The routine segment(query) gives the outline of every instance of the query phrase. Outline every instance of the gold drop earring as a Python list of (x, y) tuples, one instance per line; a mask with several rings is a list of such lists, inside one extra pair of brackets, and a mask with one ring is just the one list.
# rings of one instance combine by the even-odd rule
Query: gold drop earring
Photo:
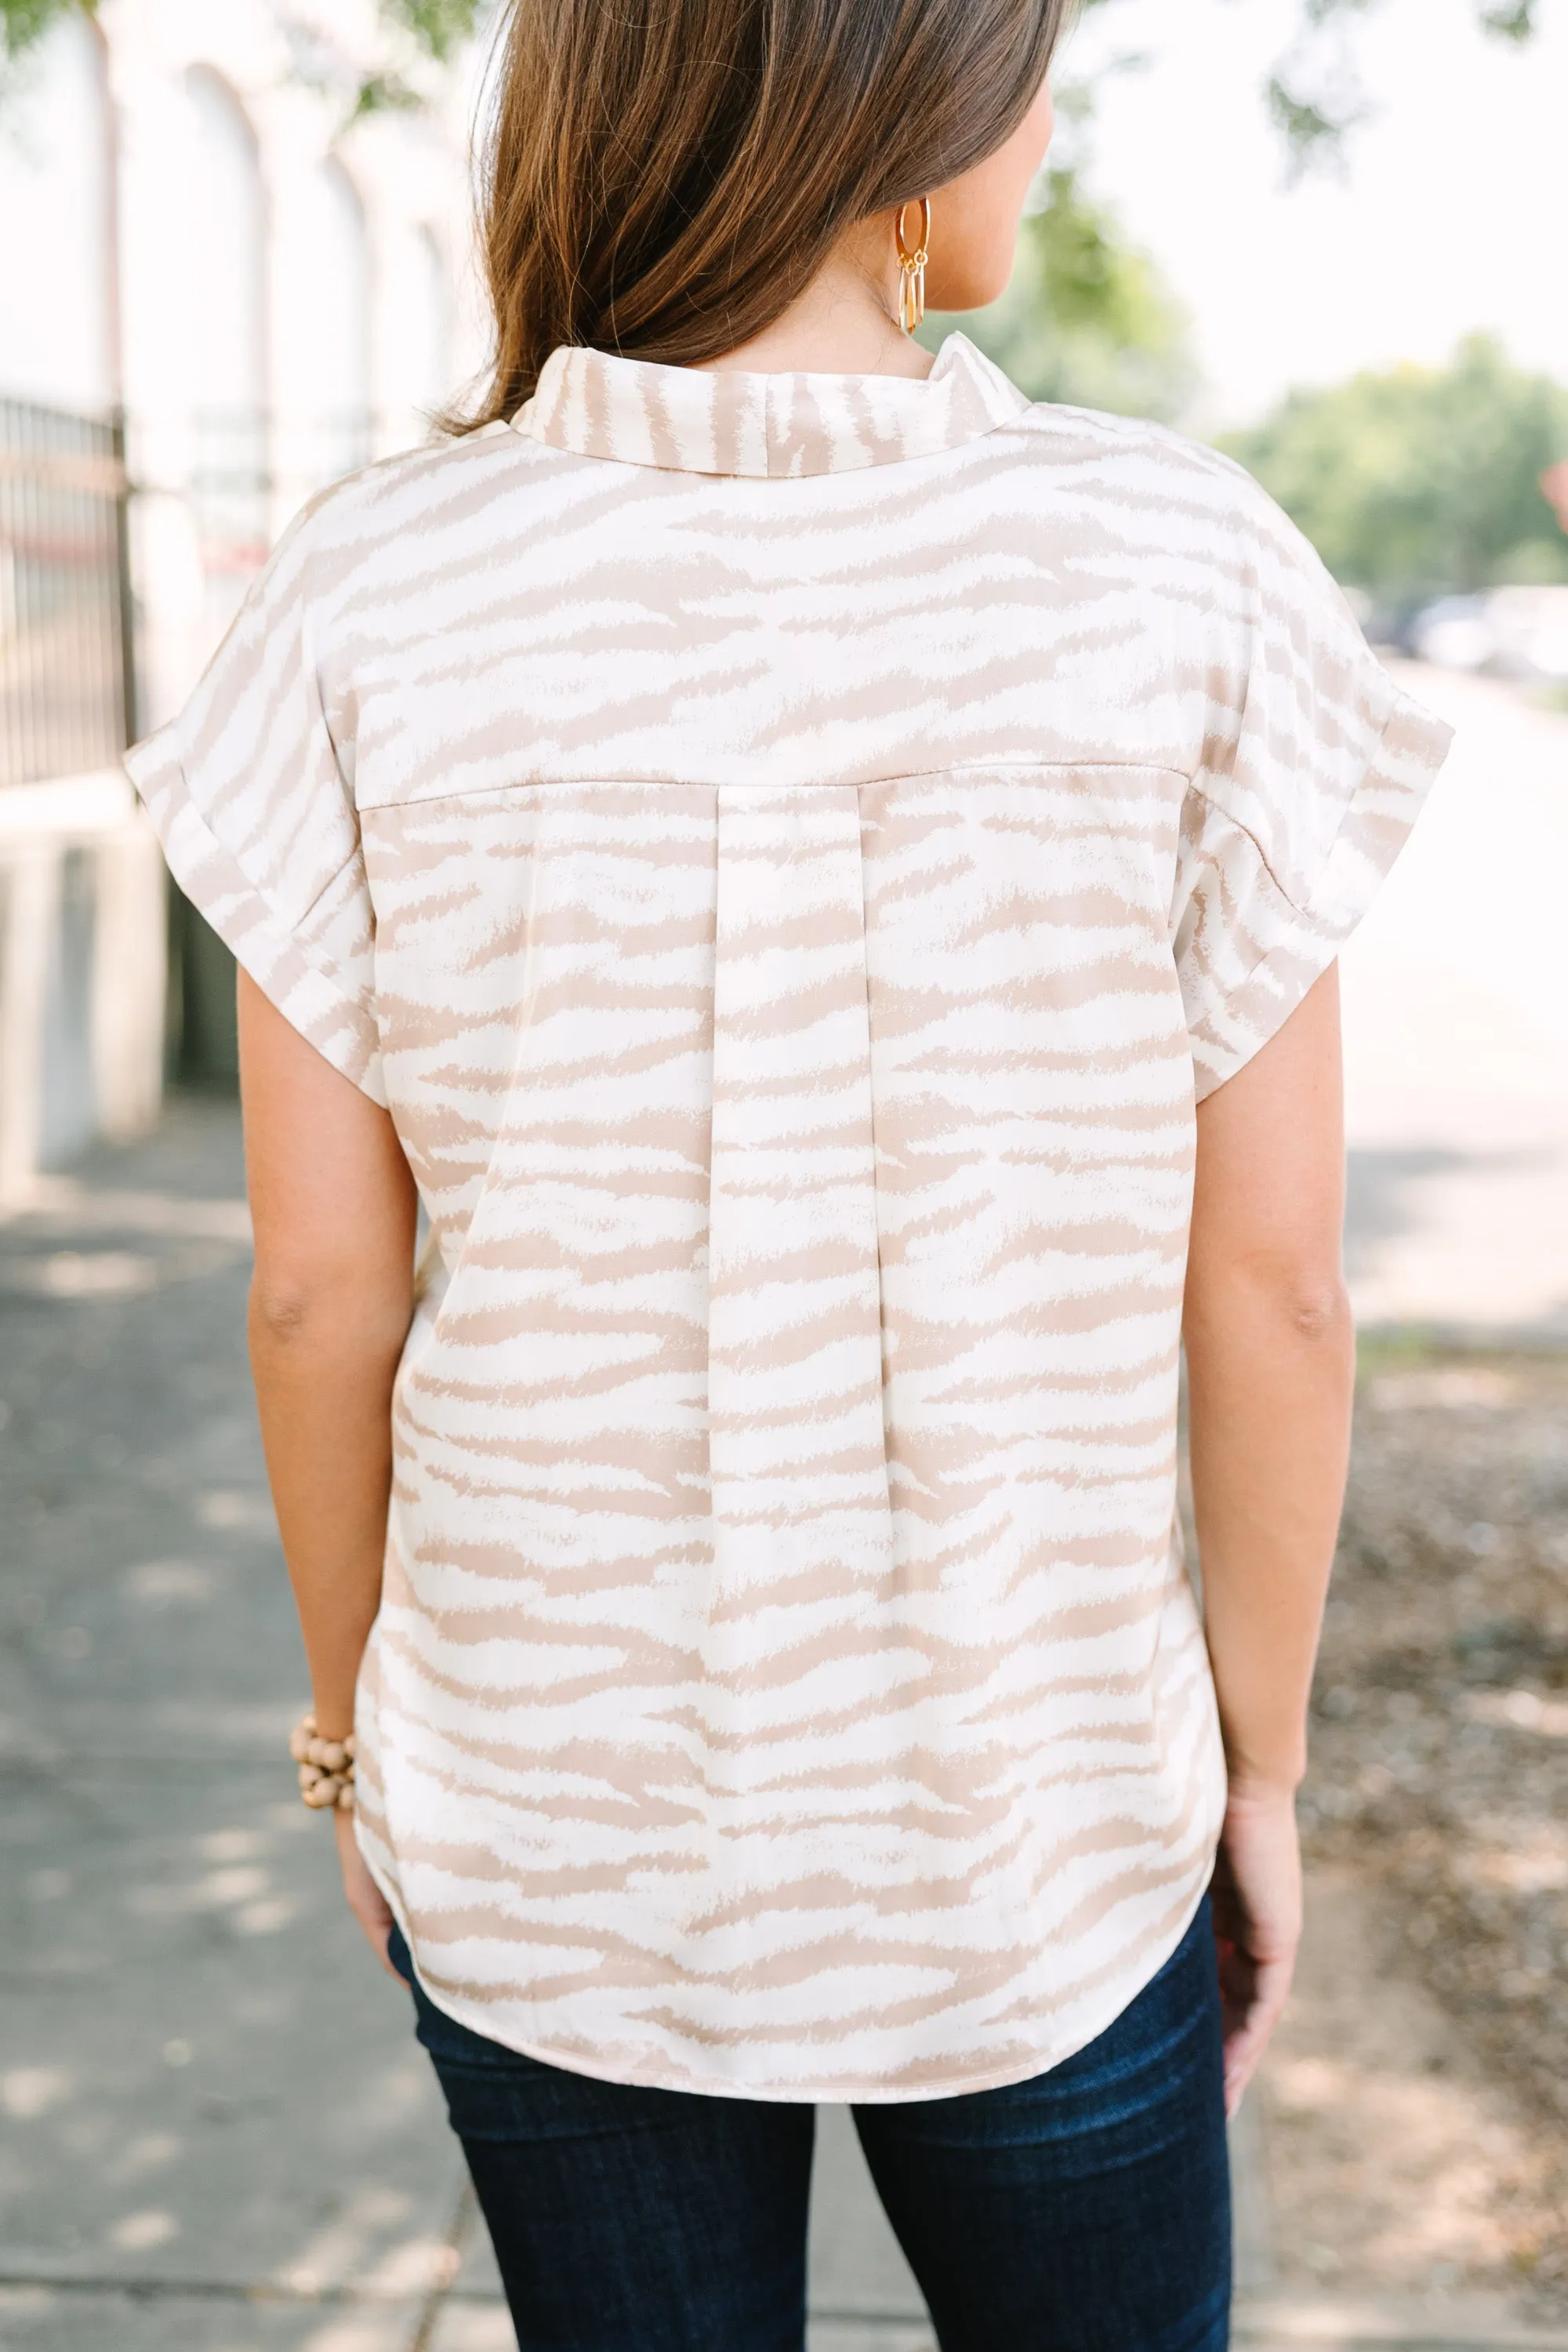
[[(929, 196), (909, 201), (900, 206), (894, 232), (900, 270), (899, 307), (900, 322), (904, 333), (912, 335), (925, 317), (925, 271), (928, 261), (931, 222), (931, 205)], [(907, 241), (905, 227), (906, 215), (911, 201), (918, 202), (922, 215), (919, 245), (911, 249)]]

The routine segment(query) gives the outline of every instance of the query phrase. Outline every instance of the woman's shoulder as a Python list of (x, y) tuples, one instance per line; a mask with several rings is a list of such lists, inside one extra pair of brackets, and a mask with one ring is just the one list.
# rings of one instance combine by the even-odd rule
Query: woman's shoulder
[(1011, 508), (1058, 538), (1064, 528), (1076, 531), (1085, 548), (1190, 595), (1194, 585), (1216, 611), (1247, 611), (1261, 603), (1311, 606), (1341, 626), (1355, 629), (1341, 593), (1302, 531), (1247, 469), (1221, 452), (1153, 420), (1041, 402), (1022, 409), (1012, 425), (1008, 495)]
[(297, 543), (300, 556), (325, 563), (374, 561), (395, 538), (413, 539), (466, 516), (478, 520), (497, 484), (529, 467), (533, 446), (501, 421), (464, 435), (443, 435), (362, 467), (319, 490), (300, 509), (285, 538)]
[(1240, 537), (1275, 539), (1294, 531), (1286, 516), (1246, 468), (1218, 450), (1152, 419), (1042, 401), (1023, 409), (1013, 425), (1020, 467), (1050, 481), (1053, 488), (1108, 499), (1125, 520), (1143, 515), (1155, 520), (1199, 516), (1211, 527), (1232, 528)]
[(1141, 464), (1176, 475), (1191, 475), (1216, 482), (1242, 485), (1253, 483), (1244, 468), (1217, 450), (1153, 418), (1038, 399), (1021, 409), (1015, 428), (1043, 453), (1078, 459), (1098, 457), (1110, 463)]

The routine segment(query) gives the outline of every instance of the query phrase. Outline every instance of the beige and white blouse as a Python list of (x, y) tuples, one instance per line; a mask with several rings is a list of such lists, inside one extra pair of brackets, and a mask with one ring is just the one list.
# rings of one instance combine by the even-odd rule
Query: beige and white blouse
[(697, 373), (563, 349), (512, 423), (379, 466), (318, 499), (288, 535), (184, 715), (130, 758), (179, 881), (291, 1023), (394, 1118), (433, 1229), (395, 1401), (395, 1471), (383, 1602), (360, 1684), (360, 1839), (437, 2004), (483, 2034), (569, 2069), (629, 2082), (784, 2100), (927, 2098), (1030, 2076), (1102, 2031), (1173, 1951), (1207, 1883), (1225, 1790), (1213, 1689), (1174, 1514), (1178, 1346), (1198, 1099), (1246, 1063), (1334, 957), (1398, 850), (1447, 738), (1396, 690), (1302, 539), (1235, 466), (1147, 424), (1031, 404), (959, 336), (926, 381)]

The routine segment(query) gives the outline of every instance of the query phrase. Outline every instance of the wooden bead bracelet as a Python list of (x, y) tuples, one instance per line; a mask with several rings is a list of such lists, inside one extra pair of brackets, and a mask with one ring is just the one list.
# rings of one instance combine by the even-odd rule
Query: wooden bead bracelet
[(353, 1801), (354, 1743), (352, 1732), (341, 1740), (330, 1740), (319, 1736), (314, 1713), (307, 1713), (292, 1731), (289, 1741), (289, 1755), (298, 1765), (300, 1794), (305, 1804), (315, 1811), (334, 1808), (352, 1809)]

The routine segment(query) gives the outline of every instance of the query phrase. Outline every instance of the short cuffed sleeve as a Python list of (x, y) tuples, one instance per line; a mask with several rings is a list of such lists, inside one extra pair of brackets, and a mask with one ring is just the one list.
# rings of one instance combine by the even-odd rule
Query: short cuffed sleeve
[(153, 821), (174, 877), (262, 991), (308, 1042), (373, 1099), (384, 1105), (374, 994), (374, 920), (355, 809), (326, 719), (311, 647), (309, 509), (278, 548), (181, 715), (126, 754), (125, 765)]
[(1246, 484), (1234, 567), (1224, 567), (1205, 659), (1207, 707), (1203, 756), (1185, 793), (1172, 917), (1173, 945), (1186, 1012), (1199, 1100), (1234, 1075), (1275, 1034), (1354, 931), (1401, 849), (1451, 742), (1452, 730), (1411, 702), (1370, 650), (1343, 597), (1301, 535), (1254, 485)]

